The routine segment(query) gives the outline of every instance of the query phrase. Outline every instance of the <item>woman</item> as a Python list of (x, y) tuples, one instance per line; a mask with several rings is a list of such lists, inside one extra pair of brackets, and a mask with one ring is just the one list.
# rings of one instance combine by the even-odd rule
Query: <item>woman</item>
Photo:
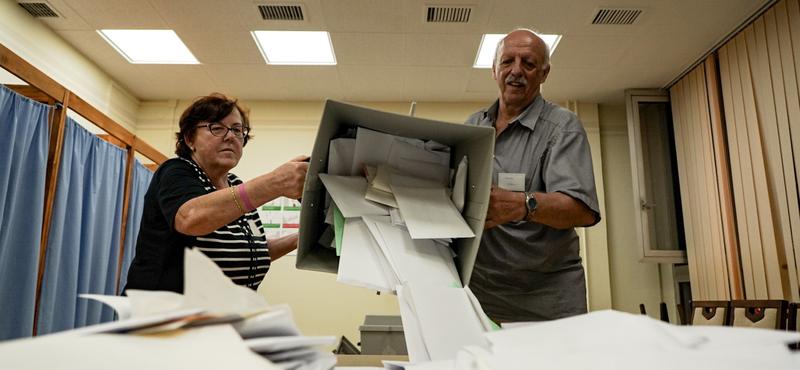
[(184, 248), (197, 248), (211, 258), (235, 283), (257, 289), (272, 261), (297, 248), (297, 233), (267, 241), (256, 207), (280, 196), (297, 199), (301, 196), (308, 165), (306, 156), (298, 157), (265, 174), (245, 183), (229, 171), (238, 164), (244, 147), (250, 138), (250, 128), (247, 114), (237, 101), (220, 94), (213, 94), (199, 99), (184, 111), (180, 119), (176, 145), (177, 158), (170, 159), (162, 164), (155, 173), (145, 197), (144, 209), (134, 259), (130, 267), (126, 289), (168, 290), (183, 293)]

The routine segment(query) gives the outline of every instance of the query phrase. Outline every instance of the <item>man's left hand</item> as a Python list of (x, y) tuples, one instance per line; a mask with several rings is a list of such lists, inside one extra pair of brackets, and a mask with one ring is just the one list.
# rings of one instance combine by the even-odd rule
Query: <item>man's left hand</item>
[(525, 205), (525, 194), (521, 192), (515, 192), (499, 188), (493, 186), (491, 190), (488, 210), (484, 229), (489, 229), (499, 225), (514, 221), (519, 221), (527, 216), (527, 209)]

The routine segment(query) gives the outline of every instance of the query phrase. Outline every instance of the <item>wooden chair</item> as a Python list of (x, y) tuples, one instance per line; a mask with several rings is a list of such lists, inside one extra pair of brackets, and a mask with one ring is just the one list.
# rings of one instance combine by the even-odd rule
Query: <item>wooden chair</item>
[(797, 319), (800, 314), (800, 303), (794, 302), (789, 304), (788, 315), (788, 323), (787, 330), (793, 331), (792, 330), (800, 332), (800, 320)]
[(785, 330), (787, 326), (787, 312), (788, 302), (784, 300), (732, 300), (731, 305), (730, 325), (740, 327), (750, 327)]
[(721, 326), (728, 325), (729, 321), (728, 322), (729, 301), (692, 301), (691, 303), (692, 309), (690, 323), (692, 325), (710, 325)]

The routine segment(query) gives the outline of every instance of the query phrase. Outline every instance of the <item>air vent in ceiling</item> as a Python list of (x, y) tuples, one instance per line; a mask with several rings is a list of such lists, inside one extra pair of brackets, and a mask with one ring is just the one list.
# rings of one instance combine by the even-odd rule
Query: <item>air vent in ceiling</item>
[(426, 22), (431, 23), (469, 23), (472, 8), (468, 7), (446, 6), (428, 6), (426, 14)]
[(600, 8), (595, 14), (592, 21), (592, 24), (605, 25), (630, 25), (634, 24), (642, 13), (641, 9), (630, 8), (622, 9), (607, 9)]
[(49, 4), (45, 2), (40, 1), (38, 2), (18, 2), (18, 4), (34, 17), (40, 18), (43, 17), (61, 17)]
[(262, 19), (273, 21), (275, 20), (280, 21), (305, 21), (302, 5), (284, 5), (268, 4), (266, 5), (258, 5), (258, 6)]

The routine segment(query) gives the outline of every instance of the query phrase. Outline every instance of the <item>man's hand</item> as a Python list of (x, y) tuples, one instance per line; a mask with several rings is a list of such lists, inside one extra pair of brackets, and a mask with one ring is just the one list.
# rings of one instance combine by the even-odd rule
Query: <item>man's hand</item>
[(498, 188), (493, 186), (491, 190), (488, 210), (484, 230), (489, 229), (499, 225), (514, 221), (519, 221), (527, 216), (527, 209), (525, 203), (525, 194), (521, 192), (515, 192)]

